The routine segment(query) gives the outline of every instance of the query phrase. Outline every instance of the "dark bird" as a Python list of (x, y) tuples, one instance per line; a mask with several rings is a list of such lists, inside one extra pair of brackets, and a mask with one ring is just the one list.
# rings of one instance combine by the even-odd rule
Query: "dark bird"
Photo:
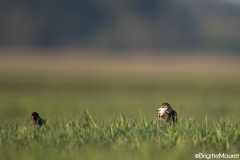
[(162, 104), (160, 108), (156, 111), (157, 115), (156, 116), (158, 122), (163, 121), (169, 122), (173, 122), (173, 123), (177, 121), (177, 113), (176, 111), (172, 109), (171, 105), (168, 103), (166, 102)]
[(28, 124), (31, 120), (33, 125), (38, 125), (39, 127), (43, 126), (41, 125), (44, 124), (45, 121), (41, 118), (40, 117), (38, 113), (37, 112), (33, 112), (30, 119), (27, 120), (27, 122)]

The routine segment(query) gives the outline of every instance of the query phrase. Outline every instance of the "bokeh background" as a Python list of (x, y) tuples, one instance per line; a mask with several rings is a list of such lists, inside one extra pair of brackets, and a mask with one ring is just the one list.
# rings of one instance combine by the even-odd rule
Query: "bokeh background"
[(203, 0), (199, 1), (185, 0), (180, 1), (174, 0), (119, 0), (113, 1), (85, 0), (34, 0), (0, 0), (0, 122), (18, 119), (26, 120), (33, 111), (38, 111), (44, 120), (48, 115), (49, 121), (59, 117), (79, 116), (83, 110), (87, 110), (96, 118), (101, 118), (107, 121), (111, 120), (116, 113), (121, 113), (128, 117), (139, 119), (141, 113), (148, 120), (154, 119), (156, 109), (164, 102), (169, 102), (182, 118), (185, 110), (189, 118), (208, 119), (224, 119), (230, 121), (238, 121), (240, 108), (240, 31), (240, 2), (236, 0)]

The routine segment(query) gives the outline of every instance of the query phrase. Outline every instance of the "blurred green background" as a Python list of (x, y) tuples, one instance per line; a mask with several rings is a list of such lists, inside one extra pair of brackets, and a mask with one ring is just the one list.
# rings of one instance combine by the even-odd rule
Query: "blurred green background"
[(183, 116), (183, 108), (191, 118), (205, 118), (207, 114), (210, 119), (221, 118), (238, 119), (240, 90), (239, 80), (240, 26), (240, 2), (232, 0), (202, 0), (198, 2), (187, 0), (182, 1), (168, 0), (137, 0), (105, 1), (91, 0), (87, 1), (77, 0), (68, 1), (42, 0), (31, 1), (27, 0), (1, 0), (0, 5), (0, 122), (15, 118), (28, 118), (31, 112), (36, 111), (44, 118), (49, 114), (50, 119), (61, 116), (78, 115), (82, 110), (87, 109), (96, 117), (101, 116), (104, 120), (109, 120), (118, 112), (138, 118), (141, 110), (146, 119), (153, 119), (157, 108), (164, 102), (168, 102)]
[(155, 111), (164, 102), (169, 102), (176, 111), (179, 112), (179, 116), (184, 117), (184, 109), (189, 118), (205, 119), (207, 117), (212, 120), (221, 118), (227, 120), (239, 120), (240, 88), (240, 74), (238, 70), (240, 66), (238, 57), (216, 56), (217, 55), (193, 56), (164, 56), (153, 54), (147, 56), (131, 53), (120, 56), (110, 56), (106, 54), (89, 53), (85, 51), (76, 51), (64, 50), (62, 55), (56, 56), (50, 56), (43, 51), (41, 56), (37, 56), (30, 50), (25, 50), (19, 57), (18, 51), (12, 50), (2, 50), (2, 52), (7, 52), (10, 54), (1, 56), (0, 71), (0, 112), (1, 122), (12, 119), (27, 119), (33, 111), (37, 111), (45, 119), (49, 113), (49, 121), (64, 116), (68, 117), (80, 115), (82, 111), (87, 109), (94, 117), (109, 121), (113, 118), (115, 114), (120, 112), (127, 117), (131, 117), (140, 118), (140, 111), (147, 120), (151, 120), (155, 118)]

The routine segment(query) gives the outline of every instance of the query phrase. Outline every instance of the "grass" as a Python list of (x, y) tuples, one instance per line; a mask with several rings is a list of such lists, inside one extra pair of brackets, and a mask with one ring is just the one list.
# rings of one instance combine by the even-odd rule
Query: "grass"
[(148, 119), (152, 119), (155, 115), (156, 109), (164, 102), (168, 102), (172, 105), (174, 109), (178, 111), (181, 116), (184, 116), (181, 105), (183, 105), (190, 118), (204, 119), (207, 113), (210, 120), (218, 119), (222, 118), (239, 120), (240, 86), (237, 80), (222, 81), (219, 79), (217, 83), (215, 80), (196, 80), (186, 81), (180, 78), (176, 80), (169, 81), (164, 79), (150, 77), (147, 79), (135, 77), (113, 77), (109, 76), (109, 78), (105, 77), (76, 76), (60, 77), (50, 76), (46, 74), (39, 74), (38, 76), (30, 75), (13, 75), (9, 73), (12, 76), (1, 77), (0, 84), (1, 88), (0, 93), (0, 124), (9, 118), (28, 118), (31, 112), (35, 111), (39, 112), (44, 119), (50, 110), (50, 117), (58, 117), (63, 115), (74, 116), (79, 115), (81, 111), (88, 109), (91, 114), (95, 117), (101, 116), (104, 120), (109, 121), (112, 115), (120, 111), (127, 117), (133, 116), (139, 119), (139, 110), (141, 109), (144, 116)]
[(138, 121), (134, 118), (127, 118), (120, 113), (116, 114), (109, 123), (99, 118), (92, 118), (88, 111), (84, 111), (77, 117), (67, 119), (63, 117), (55, 120), (52, 124), (47, 124), (40, 128), (35, 126), (29, 125), (25, 126), (22, 121), (5, 123), (0, 130), (0, 158), (3, 159), (54, 159), (77, 159), (81, 158), (94, 159), (157, 159), (160, 157), (166, 159), (177, 159), (181, 158), (194, 159), (195, 154), (200, 153), (219, 153), (234, 154), (239, 153), (240, 139), (240, 127), (239, 122), (211, 121), (200, 121), (196, 119), (190, 120), (185, 117), (180, 118), (176, 124), (172, 125), (165, 123), (158, 123), (154, 120), (148, 122), (144, 117)]
[[(187, 59), (181, 58), (178, 62), (178, 58), (158, 57), (153, 59), (144, 57), (135, 59), (135, 57), (115, 59), (102, 59), (94, 58), (93, 62), (89, 57), (83, 60), (79, 57), (70, 58), (65, 61), (65, 57), (57, 59), (42, 56), (35, 58), (27, 58), (15, 56), (1, 56), (0, 63), (0, 159), (24, 159), (28, 160), (49, 159), (139, 159), (195, 159), (195, 153), (221, 153), (234, 154), (240, 152), (239, 106), (240, 102), (240, 76), (238, 70), (240, 66), (237, 59), (232, 61), (227, 58), (222, 60), (205, 58), (199, 60), (194, 58)], [(169, 102), (179, 115), (179, 121), (174, 125), (155, 122), (155, 110), (164, 102)], [(47, 125), (40, 128), (31, 125), (25, 126), (25, 122), (33, 111), (38, 112), (43, 119), (47, 119)], [(211, 63), (201, 63), (204, 59)], [(169, 66), (169, 62), (174, 65)]]

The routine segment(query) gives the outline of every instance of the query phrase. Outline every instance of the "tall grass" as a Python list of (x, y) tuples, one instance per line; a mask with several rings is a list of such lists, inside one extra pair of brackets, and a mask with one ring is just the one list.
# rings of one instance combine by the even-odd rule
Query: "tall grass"
[(83, 111), (78, 117), (68, 118), (61, 117), (46, 124), (40, 128), (36, 126), (30, 125), (25, 126), (24, 122), (20, 120), (17, 122), (7, 122), (1, 126), (0, 135), (0, 159), (79, 159), (80, 157), (90, 159), (158, 159), (162, 158), (173, 159), (177, 159), (180, 157), (190, 159), (194, 159), (195, 154), (201, 152), (209, 153), (210, 152), (217, 153), (221, 152), (231, 154), (240, 153), (240, 127), (239, 122), (228, 122), (221, 120), (217, 121), (202, 121), (195, 119), (187, 119), (187, 117), (180, 117), (177, 123), (173, 125), (164, 122), (159, 123), (154, 120), (147, 121), (143, 116), (138, 122), (134, 117), (127, 118), (120, 113), (116, 114), (109, 123), (99, 118), (93, 118), (88, 111)]
[[(179, 57), (121, 57), (110, 58), (90, 57), (64, 57), (60, 58), (54, 57), (9, 56), (0, 58), (0, 160), (5, 159), (9, 160), (22, 159), (27, 160), (60, 159), (115, 159), (139, 159), (195, 159), (195, 154), (200, 152), (205, 153), (235, 153), (240, 152), (240, 133), (239, 120), (240, 89), (239, 60), (213, 57), (197, 58), (182, 57), (179, 61)], [(169, 102), (178, 113), (179, 117), (178, 122), (173, 125), (166, 123), (156, 123), (155, 118), (155, 110), (164, 102)], [(25, 126), (25, 121), (33, 111), (38, 112), (43, 119), (47, 119), (46, 125), (40, 128), (32, 125)]]

